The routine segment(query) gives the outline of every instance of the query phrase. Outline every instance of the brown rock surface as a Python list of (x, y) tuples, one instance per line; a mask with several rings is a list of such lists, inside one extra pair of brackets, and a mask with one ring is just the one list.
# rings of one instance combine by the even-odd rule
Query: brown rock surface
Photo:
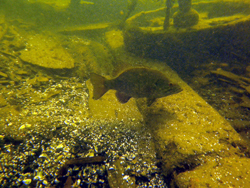
[[(173, 176), (172, 185), (176, 185), (180, 187), (204, 186), (217, 187), (223, 184), (226, 187), (236, 187), (240, 185), (249, 186), (247, 162), (248, 148), (245, 142), (226, 120), (215, 110), (210, 106), (184, 82), (170, 68), (155, 61), (128, 56), (124, 53), (123, 57), (120, 56), (122, 62), (126, 60), (137, 66), (139, 62), (145, 66), (160, 70), (174, 81), (179, 83), (184, 90), (177, 94), (158, 99), (149, 108), (146, 104), (145, 99), (136, 99), (137, 106), (142, 115), (135, 116), (138, 113), (133, 99), (125, 104), (120, 104), (115, 100), (115, 91), (110, 91), (98, 100), (93, 100), (90, 93), (89, 107), (94, 117), (102, 119), (111, 119), (118, 118), (116, 112), (121, 110), (123, 120), (133, 118), (137, 121), (144, 120), (144, 126), (151, 134), (155, 143), (155, 147), (162, 164), (162, 168), (166, 176)], [(204, 169), (208, 173), (200, 173)], [(228, 180), (229, 174), (233, 179)]]
[(21, 51), (21, 53), (20, 58), (24, 61), (28, 62), (32, 64), (47, 68), (57, 69), (61, 69), (65, 68), (70, 69), (74, 67), (74, 61), (70, 54), (52, 37), (50, 37), (43, 35), (33, 35), (35, 36), (30, 36), (27, 42), (28, 44), (25, 49)]
[[(115, 52), (118, 53), (117, 60), (123, 62), (129, 62), (131, 66), (144, 66), (156, 69), (164, 73), (167, 77), (180, 84), (184, 91), (177, 94), (158, 99), (148, 108), (145, 99), (131, 99), (127, 104), (121, 104), (116, 100), (114, 91), (107, 92), (100, 100), (92, 100), (92, 91), (90, 82), (88, 85), (90, 91), (89, 106), (91, 114), (96, 118), (110, 120), (117, 119), (129, 119), (134, 118), (135, 122), (144, 120), (144, 124), (142, 128), (148, 130), (152, 136), (155, 143), (156, 152), (161, 160), (163, 170), (166, 176), (173, 177), (171, 185), (181, 187), (218, 187), (222, 186), (227, 187), (249, 187), (249, 169), (247, 166), (249, 153), (247, 144), (225, 119), (213, 108), (196, 93), (183, 81), (179, 78), (177, 74), (168, 67), (160, 62), (155, 61), (132, 56), (121, 50)], [(138, 114), (137, 106), (141, 113), (142, 114)]]

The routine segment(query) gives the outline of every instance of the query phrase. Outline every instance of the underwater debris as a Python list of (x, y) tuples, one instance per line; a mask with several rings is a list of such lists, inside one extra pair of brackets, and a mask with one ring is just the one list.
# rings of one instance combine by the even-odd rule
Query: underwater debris
[(92, 5), (96, 4), (93, 2), (85, 1), (81, 0), (80, 3), (81, 4)]
[(82, 166), (88, 164), (96, 164), (103, 163), (106, 158), (103, 156), (97, 156), (93, 157), (88, 157), (82, 158), (72, 159), (68, 161), (59, 169), (58, 173), (57, 173), (59, 177), (62, 176), (66, 175), (68, 168), (75, 165), (80, 166)]
[[(226, 71), (220, 68), (217, 69), (217, 70), (209, 72), (212, 73), (210, 74), (215, 76), (217, 80), (228, 85), (231, 91), (237, 94), (237, 97), (234, 98), (235, 101), (238, 101), (238, 105), (241, 107), (246, 108), (250, 108), (250, 100), (248, 96), (249, 94), (250, 96), (250, 78), (244, 77), (245, 76), (240, 76), (228, 71)], [(245, 122), (241, 120), (236, 123), (236, 127), (234, 126), (237, 130), (244, 128), (244, 124), (248, 124), (248, 122)], [(239, 125), (243, 124), (243, 127)], [(234, 121), (237, 122), (237, 120)]]
[(215, 71), (211, 71), (211, 75), (212, 74), (218, 77), (218, 80), (225, 82), (227, 82), (233, 85), (236, 85), (238, 87), (245, 89), (245, 90), (249, 95), (250, 93), (250, 78), (242, 77), (244, 76), (239, 76), (233, 73), (223, 70), (220, 68), (219, 68)]
[(90, 75), (90, 79), (94, 87), (93, 95), (93, 99), (98, 99), (102, 97), (109, 89), (113, 89), (117, 91), (116, 94), (117, 99), (122, 103), (126, 103), (131, 97), (138, 98), (147, 98), (147, 104), (150, 105), (154, 102), (156, 98), (159, 98), (178, 93), (182, 91), (181, 87), (177, 84), (172, 83), (164, 74), (156, 70), (145, 68), (133, 68), (126, 70), (114, 79), (109, 80), (99, 75), (93, 73)]
[(8, 78), (8, 75), (0, 71), (0, 77)]
[(171, 10), (173, 6), (174, 2), (173, 0), (167, 0), (166, 3), (166, 8), (167, 6), (166, 13), (166, 14), (163, 27), (164, 30), (167, 30), (170, 25), (170, 16)]

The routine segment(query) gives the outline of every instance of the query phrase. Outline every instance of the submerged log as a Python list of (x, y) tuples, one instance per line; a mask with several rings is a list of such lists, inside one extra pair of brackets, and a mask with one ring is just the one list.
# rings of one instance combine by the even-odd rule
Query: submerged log
[(103, 156), (96, 156), (94, 157), (89, 157), (74, 159), (72, 159), (68, 161), (61, 167), (57, 173), (58, 177), (66, 175), (68, 168), (72, 166), (82, 166), (88, 164), (94, 164), (103, 163), (106, 158)]
[(211, 71), (211, 74), (213, 74), (218, 77), (218, 79), (224, 82), (226, 82), (235, 85), (237, 87), (243, 88), (249, 95), (250, 93), (250, 78), (242, 77), (244, 76), (239, 76), (233, 73), (223, 70), (220, 68), (219, 68), (215, 71)]

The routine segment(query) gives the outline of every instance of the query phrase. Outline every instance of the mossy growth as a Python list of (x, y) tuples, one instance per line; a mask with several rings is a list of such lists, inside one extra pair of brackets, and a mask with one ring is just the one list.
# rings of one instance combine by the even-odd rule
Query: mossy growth
[(190, 27), (194, 25), (198, 24), (199, 19), (199, 15), (197, 11), (193, 9), (190, 9), (190, 10), (186, 12), (178, 11), (176, 13), (175, 12), (173, 16), (174, 26), (177, 27), (182, 27), (180, 28)]

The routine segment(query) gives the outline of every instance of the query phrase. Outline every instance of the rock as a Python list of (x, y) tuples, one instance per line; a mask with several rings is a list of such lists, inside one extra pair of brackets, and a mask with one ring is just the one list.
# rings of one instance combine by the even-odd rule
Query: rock
[(77, 54), (75, 55), (74, 55), (76, 71), (75, 72), (77, 77), (83, 80), (85, 80), (89, 78), (89, 74), (92, 72), (99, 74), (101, 74), (110, 75), (113, 71), (114, 67), (113, 66), (113, 57), (108, 48), (104, 45), (95, 41), (84, 39), (74, 36), (67, 45), (69, 46), (69, 50), (70, 50), (72, 54)]
[(28, 130), (32, 129), (32, 125), (27, 123), (22, 125), (21, 125), (19, 129), (20, 130)]
[(29, 75), (29, 72), (22, 70), (17, 70), (15, 73), (19, 75)]
[(39, 35), (29, 36), (28, 39), (26, 49), (22, 50), (21, 53), (20, 57), (23, 61), (28, 62), (32, 64), (47, 68), (56, 69), (62, 69), (66, 68), (69, 69), (74, 68), (74, 60), (68, 52), (52, 37), (50, 37), (43, 35), (41, 35), (37, 34)]
[(39, 75), (38, 75), (33, 78), (32, 79), (28, 78), (27, 81), (28, 83), (34, 87), (38, 87), (43, 84), (45, 84), (49, 82), (50, 77)]
[[(72, 53), (78, 54), (74, 56), (75, 62), (75, 67), (77, 67), (76, 72), (77, 77), (78, 77), (83, 80), (85, 80), (89, 77), (89, 73), (91, 72), (95, 72), (100, 73), (101, 71), (91, 50), (89, 47), (90, 43), (90, 41), (86, 41), (78, 39), (78, 42), (73, 42), (69, 44), (70, 46), (70, 48), (68, 49), (72, 50)], [(73, 40), (76, 41), (77, 39)]]
[(31, 184), (32, 180), (33, 179), (28, 178), (30, 179), (24, 179), (22, 182), (26, 185), (27, 185)]
[[(122, 120), (129, 122), (133, 118), (139, 122), (144, 120), (144, 128), (150, 132), (155, 142), (155, 148), (158, 156), (161, 160), (162, 168), (165, 175), (174, 177), (172, 184), (181, 187), (190, 187), (194, 186), (201, 187), (205, 185), (208, 187), (218, 187), (223, 184), (225, 187), (243, 185), (249, 186), (249, 175), (246, 169), (240, 170), (249, 162), (249, 158), (245, 157), (250, 153), (247, 144), (225, 119), (209, 105), (185, 83), (168, 67), (152, 60), (143, 59), (136, 57), (126, 56), (126, 53), (119, 52), (124, 55), (119, 57), (118, 61), (123, 61), (127, 60), (133, 65), (138, 66), (138, 62), (144, 65), (156, 68), (164, 73), (174, 81), (179, 83), (184, 90), (177, 94), (157, 99), (149, 108), (145, 99), (131, 99), (125, 104), (120, 104), (115, 97), (115, 91), (111, 90), (106, 93), (100, 100), (92, 100), (92, 85), (88, 80), (87, 85), (90, 92), (89, 103), (90, 114), (93, 118), (107, 121)], [(236, 168), (237, 162), (239, 171), (228, 174), (231, 170)], [(138, 113), (136, 105), (141, 113)]]
[(58, 89), (60, 90), (54, 89), (49, 90), (47, 93), (46, 91), (46, 96), (43, 100), (45, 101), (51, 99), (49, 98), (55, 97), (55, 96), (60, 94), (62, 91), (63, 90)]
[(93, 56), (94, 56), (98, 66), (102, 72), (103, 73), (107, 75), (110, 75), (113, 71), (114, 70), (113, 63), (113, 57), (111, 53), (108, 48), (104, 45), (100, 43), (93, 41), (92, 41), (89, 46), (90, 50), (91, 49)]
[(112, 30), (105, 33), (105, 38), (108, 45), (113, 49), (114, 49), (124, 46), (123, 35), (122, 31), (120, 30)]
[(176, 177), (176, 181), (177, 187), (181, 188), (192, 187), (250, 187), (250, 182), (248, 181), (250, 178), (249, 168), (247, 168), (250, 161), (250, 158), (242, 158), (238, 156), (222, 158), (218, 156), (218, 157), (215, 161), (214, 158), (209, 157), (204, 165), (200, 166), (193, 170), (181, 173)]
[(185, 169), (185, 163), (192, 167), (192, 170), (206, 162), (208, 158), (217, 156), (223, 158), (223, 157), (234, 156), (236, 152), (241, 153), (241, 151), (233, 147), (234, 143), (244, 142), (227, 121), (222, 117), (210, 106), (206, 102), (187, 86), (182, 84), (184, 91), (178, 94), (159, 99), (149, 108), (142, 101), (138, 101), (139, 110), (141, 111), (146, 122), (146, 126), (151, 130), (156, 142), (156, 146), (159, 156), (161, 156), (163, 160), (163, 168), (166, 174), (168, 174), (176, 170), (189, 171), (189, 168)]
[[(118, 188), (116, 187), (123, 188), (135, 188), (137, 187), (135, 182), (135, 178), (127, 175), (127, 176), (122, 173), (126, 170), (124, 170), (124, 166), (122, 165), (121, 160), (117, 159), (114, 163), (113, 165), (115, 166), (116, 170), (108, 170), (108, 179), (110, 188)], [(128, 180), (127, 178), (128, 176)]]
[[(172, 71), (169, 67), (163, 65), (152, 60), (147, 60), (134, 57), (129, 59), (131, 63), (141, 62), (144, 66), (148, 66), (156, 68), (166, 74), (174, 81), (180, 84), (184, 91), (177, 94), (157, 99), (149, 108), (147, 105), (145, 99), (136, 99), (138, 108), (142, 115), (146, 126), (146, 130), (150, 131), (155, 143), (155, 148), (159, 158), (161, 159), (162, 168), (166, 176), (174, 177), (173, 184), (183, 187), (192, 187), (193, 184), (198, 187), (205, 185), (208, 187), (219, 187), (223, 183), (225, 187), (235, 187), (239, 184), (239, 180), (241, 181), (240, 185), (244, 185), (249, 186), (249, 176), (247, 170), (235, 172), (230, 181), (226, 181), (229, 175), (223, 172), (231, 170), (230, 163), (236, 165), (236, 161), (240, 164), (239, 171), (250, 159), (244, 156), (249, 156), (249, 150), (247, 144), (225, 119), (216, 111), (210, 106)], [(201, 175), (208, 177), (209, 172), (216, 179), (208, 180)], [(220, 173), (218, 180), (216, 174), (212, 174), (218, 169)], [(199, 172), (206, 169), (207, 174)], [(195, 173), (198, 178), (193, 178)], [(186, 181), (181, 181), (184, 176)], [(207, 164), (211, 162), (213, 165)]]
[(38, 76), (37, 79), (38, 82), (44, 83), (49, 82), (49, 78), (47, 77), (42, 76)]
[(193, 26), (197, 24), (199, 20), (199, 15), (197, 11), (193, 9), (190, 9), (190, 10), (186, 12), (178, 11), (173, 15), (174, 25), (176, 27), (180, 27), (182, 28), (189, 27)]

